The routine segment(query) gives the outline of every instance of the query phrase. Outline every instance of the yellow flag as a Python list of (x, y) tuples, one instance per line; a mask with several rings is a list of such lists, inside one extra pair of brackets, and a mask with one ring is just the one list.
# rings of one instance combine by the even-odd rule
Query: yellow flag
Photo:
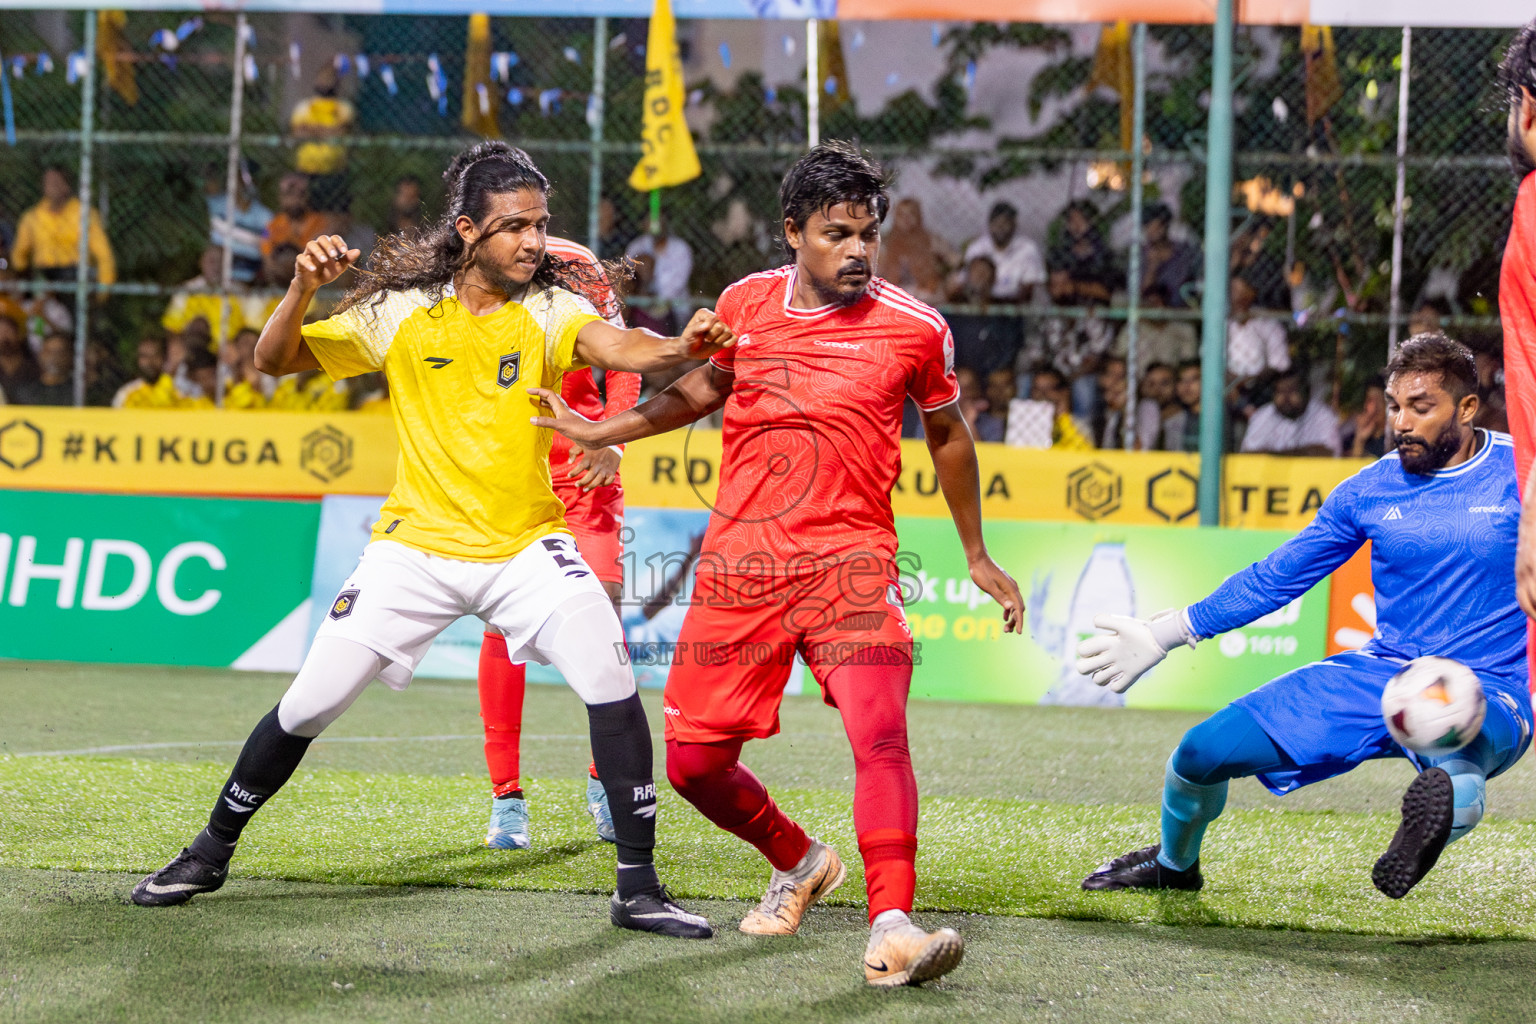
[(103, 10), (98, 13), (97, 56), (102, 61), (108, 86), (121, 97), (126, 104), (133, 107), (140, 97), (134, 71), (131, 47), (126, 40), (124, 32), (127, 21), (126, 13), (120, 10)]
[(1087, 85), (1088, 90), (1103, 86), (1115, 92), (1120, 100), (1121, 148), (1129, 151), (1133, 143), (1133, 115), (1134, 69), (1130, 43), (1130, 24), (1124, 20), (1103, 26)]
[(648, 29), (642, 136), (642, 156), (629, 178), (630, 187), (644, 191), (681, 184), (699, 176), (701, 169), (684, 115), (684, 87), (681, 57), (677, 44), (670, 0), (656, 0)]
[(1335, 45), (1330, 27), (1305, 24), (1301, 28), (1300, 49), (1305, 59), (1305, 91), (1307, 108), (1306, 115), (1309, 127), (1326, 115), (1330, 109), (1343, 95), (1337, 65)]
[(468, 129), (486, 138), (500, 138), (497, 114), (500, 93), (491, 89), (491, 26), (488, 14), (478, 13), (469, 15), (462, 100), (461, 123)]

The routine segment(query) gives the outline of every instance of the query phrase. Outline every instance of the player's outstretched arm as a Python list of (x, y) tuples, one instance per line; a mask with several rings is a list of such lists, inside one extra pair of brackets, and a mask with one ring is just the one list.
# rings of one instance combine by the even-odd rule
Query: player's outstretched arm
[(275, 311), (263, 328), (254, 353), (255, 366), (263, 373), (279, 376), (319, 367), (319, 363), (302, 336), (303, 316), (319, 288), (335, 280), (359, 258), (360, 250), (349, 249), (341, 236), (329, 235), (311, 240), (296, 259), (294, 278)]
[(640, 328), (623, 329), (605, 321), (593, 321), (585, 325), (576, 336), (574, 352), (580, 361), (590, 366), (611, 370), (645, 373), (668, 369), (683, 363), (707, 358), (735, 345), (735, 337), (730, 327), (710, 309), (699, 309), (693, 316), (677, 338), (668, 338)]
[(657, 396), (642, 404), (601, 421), (591, 420), (570, 409), (557, 392), (541, 388), (528, 388), (529, 394), (551, 410), (551, 414), (531, 417), (533, 425), (555, 430), (586, 449), (597, 449), (663, 433), (697, 421), (722, 406), (732, 390), (734, 374), (710, 362), (684, 375)]
[(973, 582), (1003, 607), (1005, 632), (1023, 633), (1024, 602), (1017, 582), (991, 558), (986, 548), (981, 527), (979, 469), (973, 439), (956, 402), (931, 411), (922, 411), (923, 426), (938, 480), (961, 540)]

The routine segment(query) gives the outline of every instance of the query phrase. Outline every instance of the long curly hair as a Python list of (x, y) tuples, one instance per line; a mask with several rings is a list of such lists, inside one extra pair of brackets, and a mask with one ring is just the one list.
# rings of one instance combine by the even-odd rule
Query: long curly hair
[[(461, 215), (479, 224), (488, 214), (494, 196), (528, 189), (547, 197), (551, 186), (525, 151), (500, 141), (485, 141), (455, 156), (443, 175), (448, 199), (443, 216), (429, 226), (380, 238), (364, 267), (358, 267), (359, 282), (341, 299), (335, 313), (363, 303), (378, 304), (386, 292), (422, 289), (436, 302), (442, 299), (445, 287), (463, 270), (472, 265), (480, 245), (507, 226), (500, 221), (489, 224), (475, 243), (467, 245), (454, 226)], [(616, 315), (620, 309), (614, 286), (625, 276), (625, 267), (597, 265), (577, 260), (566, 260), (546, 251), (532, 278), (532, 287), (561, 287), (587, 298), (605, 319)]]

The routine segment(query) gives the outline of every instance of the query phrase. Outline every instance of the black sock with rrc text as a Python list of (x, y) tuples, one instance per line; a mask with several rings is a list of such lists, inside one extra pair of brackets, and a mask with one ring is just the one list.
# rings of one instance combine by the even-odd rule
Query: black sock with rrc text
[(278, 711), (275, 706), (257, 725), (248, 738), (211, 814), (206, 833), (210, 838), (228, 846), (231, 852), (243, 829), (260, 806), (286, 783), (301, 761), (312, 739), (288, 734), (279, 724)]
[(622, 900), (659, 889), (659, 882), (652, 863), (655, 840), (656, 793), (653, 777), (653, 750), (647, 719), (638, 694), (633, 694), (623, 700), (587, 706), (593, 756), (599, 778), (607, 796), (616, 836), (618, 871), (618, 895)]

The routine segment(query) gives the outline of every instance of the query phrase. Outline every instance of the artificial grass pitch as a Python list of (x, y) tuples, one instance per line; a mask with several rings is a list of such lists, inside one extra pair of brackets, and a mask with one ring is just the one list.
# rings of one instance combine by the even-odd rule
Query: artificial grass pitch
[[(1403, 901), (1389, 901), (1370, 886), (1369, 869), (1391, 836), (1396, 815), (1233, 810), (1213, 827), (1202, 859), (1208, 886), (1199, 894), (1083, 893), (1077, 882), (1103, 860), (1154, 841), (1156, 808), (1012, 801), (948, 796), (923, 800), (917, 903), (920, 910), (1125, 922), (1297, 929), (1426, 938), (1536, 938), (1536, 823), (1491, 819), (1445, 853), (1435, 871)], [(491, 851), (480, 845), (488, 809), (483, 779), (466, 777), (303, 769), (260, 814), (246, 834), (225, 889), (197, 902), (237, 898), (254, 878), (353, 885), (442, 886), (600, 894), (613, 888), (613, 849), (594, 837), (577, 780), (528, 781), (535, 847), (526, 852)], [(159, 867), (196, 833), (228, 771), (224, 764), (103, 757), (4, 757), (0, 767), (0, 867), (138, 873)], [(681, 898), (756, 900), (769, 871), (748, 847), (709, 824), (674, 794), (662, 793), (658, 861), (663, 877)], [(851, 865), (848, 881), (827, 903), (855, 907), (864, 902), (848, 792), (838, 790), (775, 788), (778, 802), (810, 831), (840, 848)]]

